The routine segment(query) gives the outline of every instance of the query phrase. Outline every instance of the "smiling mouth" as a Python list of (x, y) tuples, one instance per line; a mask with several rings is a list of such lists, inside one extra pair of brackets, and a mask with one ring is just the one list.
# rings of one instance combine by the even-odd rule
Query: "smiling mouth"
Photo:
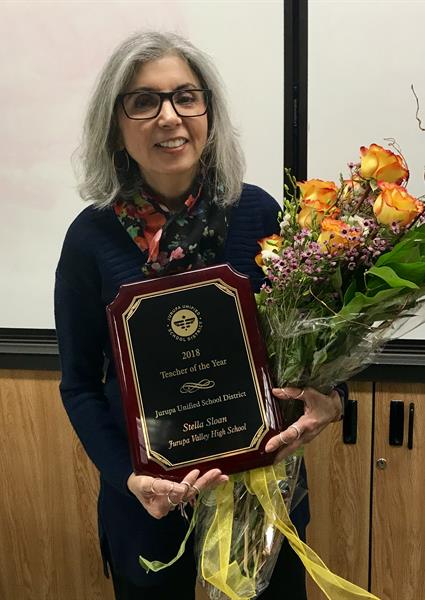
[(188, 142), (188, 140), (184, 138), (175, 138), (177, 139), (168, 140), (155, 144), (155, 146), (162, 148), (177, 148), (182, 146)]

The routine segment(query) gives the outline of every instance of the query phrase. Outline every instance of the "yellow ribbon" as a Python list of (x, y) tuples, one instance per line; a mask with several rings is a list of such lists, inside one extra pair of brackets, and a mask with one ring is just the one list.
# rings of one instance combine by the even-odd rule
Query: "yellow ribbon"
[(233, 502), (233, 494), (234, 482), (232, 478), (226, 483), (216, 489), (216, 509), (214, 517), (206, 535), (201, 554), (201, 572), (204, 579), (225, 593), (230, 599), (247, 600), (255, 595), (255, 577), (250, 577), (243, 575), (237, 562), (230, 563), (231, 537), (232, 539), (234, 509)]
[[(263, 509), (266, 517), (285, 537), (304, 565), (306, 570), (329, 600), (379, 600), (376, 596), (352, 583), (332, 573), (314, 551), (302, 541), (290, 519), (278, 485), (278, 478), (282, 478), (282, 473), (275, 471), (276, 467), (271, 466), (253, 470), (245, 473), (244, 478), (248, 491), (255, 494)], [(215, 515), (205, 539), (201, 560), (201, 572), (204, 579), (225, 593), (232, 600), (248, 600), (255, 596), (255, 572), (251, 578), (243, 575), (235, 561), (229, 565), (233, 515), (233, 481), (217, 489), (217, 505)]]
[[(300, 539), (296, 530), (289, 517), (278, 483), (285, 475), (285, 468), (283, 462), (280, 465), (265, 467), (249, 471), (242, 474), (244, 484), (249, 493), (256, 496), (264, 511), (265, 522), (272, 524), (283, 534), (304, 565), (306, 570), (329, 600), (380, 600), (376, 596), (331, 572), (315, 552)], [(209, 494), (215, 494), (216, 506), (212, 521), (207, 531), (201, 552), (200, 562), (202, 578), (223, 592), (232, 600), (248, 600), (255, 597), (257, 573), (255, 567), (251, 575), (242, 573), (241, 566), (235, 561), (230, 562), (233, 527), (238, 527), (234, 522), (234, 484), (235, 478), (231, 477), (227, 483), (220, 486)], [(170, 562), (151, 561), (139, 556), (140, 563), (146, 570), (158, 571), (171, 565), (183, 554), (187, 540), (197, 521), (200, 499), (198, 499), (189, 528), (177, 554)]]
[(186, 543), (195, 526), (197, 519), (197, 515), (199, 504), (196, 504), (194, 510), (190, 524), (185, 536), (175, 557), (167, 563), (162, 562), (157, 560), (151, 561), (139, 555), (139, 564), (144, 568), (146, 572), (152, 571), (156, 572), (168, 567), (175, 563), (182, 555), (185, 551)]

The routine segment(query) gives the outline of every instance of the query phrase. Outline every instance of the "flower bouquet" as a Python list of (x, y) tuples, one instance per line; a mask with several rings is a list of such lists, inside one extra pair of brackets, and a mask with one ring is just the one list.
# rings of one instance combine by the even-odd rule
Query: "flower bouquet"
[(219, 600), (230, 598), (236, 600), (254, 598), (266, 588), (269, 582), (284, 538), (276, 526), (274, 510), (267, 512), (263, 505), (276, 495), (273, 505), (278, 501), (283, 505), (286, 513), (300, 501), (307, 492), (298, 479), (300, 455), (293, 455), (278, 465), (253, 470), (230, 476), (229, 482), (214, 489), (202, 493), (197, 503), (197, 517), (195, 531), (195, 552), (198, 558), (198, 575), (201, 583), (206, 589), (211, 600)]
[[(373, 144), (369, 148), (361, 147), (360, 163), (349, 163), (350, 177), (337, 183), (315, 179), (299, 183), (288, 173), (290, 184), (286, 185), (283, 211), (280, 217), (280, 233), (260, 241), (261, 251), (256, 259), (268, 279), (257, 296), (258, 310), (276, 388), (288, 385), (299, 387), (311, 386), (326, 394), (338, 383), (349, 378), (370, 364), (375, 354), (403, 322), (420, 313), (424, 319), (425, 275), (425, 232), (424, 203), (407, 192), (408, 170), (402, 155)], [(297, 489), (298, 457), (290, 457), (282, 464), (232, 476), (228, 483), (215, 490), (204, 492), (198, 501), (195, 532), (200, 579), (212, 600), (227, 598), (239, 600), (257, 597), (268, 584), (284, 535), (301, 559), (309, 573), (329, 599), (348, 600), (376, 597), (331, 573), (316, 554), (300, 540), (288, 516)], [(295, 400), (285, 410), (284, 419), (287, 424), (295, 421), (300, 402)]]
[(361, 147), (361, 163), (350, 165), (351, 177), (346, 180), (341, 178), (339, 187), (333, 182), (314, 180), (298, 183), (289, 175), (292, 189), (287, 186), (281, 225), (281, 234), (261, 241), (262, 252), (256, 258), (269, 279), (256, 298), (272, 369), (279, 387), (289, 383), (302, 386), (310, 385), (326, 393), (338, 382), (351, 377), (373, 360), (373, 356), (407, 319), (423, 310), (421, 298), (425, 293), (425, 204), (408, 193), (406, 187), (409, 173), (401, 156), (372, 143), (369, 148)]

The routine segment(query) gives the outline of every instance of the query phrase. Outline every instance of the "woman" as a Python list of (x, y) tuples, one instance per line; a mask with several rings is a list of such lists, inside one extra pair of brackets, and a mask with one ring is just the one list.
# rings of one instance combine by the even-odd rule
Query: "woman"
[[(279, 206), (264, 190), (242, 183), (243, 157), (227, 112), (218, 77), (208, 58), (186, 40), (174, 34), (144, 33), (134, 35), (118, 47), (105, 66), (93, 94), (86, 119), (82, 148), (82, 197), (94, 202), (75, 219), (66, 236), (56, 274), (55, 311), (62, 368), (61, 395), (70, 419), (89, 456), (100, 471), (99, 520), (100, 541), (106, 571), (111, 568), (117, 599), (167, 598), (179, 590), (180, 597), (194, 598), (195, 566), (190, 547), (176, 564), (158, 573), (145, 573), (138, 563), (138, 555), (167, 562), (174, 556), (187, 526), (175, 506), (183, 500), (192, 499), (201, 489), (227, 481), (227, 476), (215, 468), (202, 476), (195, 469), (179, 484), (133, 474), (126, 431), (106, 323), (105, 306), (113, 300), (121, 284), (225, 261), (251, 278), (253, 288), (258, 289), (263, 275), (254, 262), (258, 240), (276, 231)], [(280, 449), (280, 456), (291, 452), (341, 415), (341, 404), (337, 391), (325, 397), (312, 390), (287, 389), (273, 391), (281, 399), (302, 394), (306, 404), (306, 414), (292, 427), (268, 441), (267, 451)], [(275, 598), (283, 570), (288, 599), (305, 599), (303, 570), (286, 545), (280, 559), (285, 567), (277, 566), (273, 580), (263, 598)], [(307, 519), (306, 508), (299, 512), (298, 525), (302, 535)]]

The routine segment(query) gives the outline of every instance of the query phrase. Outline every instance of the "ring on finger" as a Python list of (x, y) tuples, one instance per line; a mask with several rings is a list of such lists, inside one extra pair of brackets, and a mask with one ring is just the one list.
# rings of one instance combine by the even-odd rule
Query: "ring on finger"
[(183, 485), (187, 486), (186, 489), (185, 493), (182, 499), (183, 502), (186, 502), (187, 500), (187, 496), (192, 486), (191, 485), (189, 482), (183, 480), (181, 483), (181, 485)]
[(156, 481), (162, 481), (162, 479), (158, 477), (153, 479), (150, 490), (150, 493), (154, 495), (165, 495), (164, 493), (160, 493), (156, 491), (155, 492), (154, 486)]
[(180, 503), (176, 503), (172, 501), (169, 494), (167, 494), (167, 498), (169, 506), (173, 508), (177, 507), (179, 504)]
[(293, 424), (289, 426), (288, 429), (291, 428), (295, 430), (297, 434), (295, 440), (299, 440), (302, 434), (301, 429), (295, 424)]
[(303, 388), (300, 393), (296, 396), (294, 396), (294, 399), (302, 399), (304, 395), (305, 391), (305, 389)]
[(280, 432), (279, 434), (279, 438), (283, 446), (284, 445), (288, 445), (288, 443), (283, 437), (283, 432)]
[(167, 497), (170, 504), (171, 502), (171, 505), (176, 506), (178, 505), (180, 501), (176, 503), (171, 499), (171, 495), (173, 494), (175, 486), (175, 482), (171, 482), (171, 486), (169, 490), (168, 489)]
[(195, 490), (196, 494), (200, 495), (198, 494), (200, 494), (200, 490), (195, 484), (191, 484), (191, 488)]

